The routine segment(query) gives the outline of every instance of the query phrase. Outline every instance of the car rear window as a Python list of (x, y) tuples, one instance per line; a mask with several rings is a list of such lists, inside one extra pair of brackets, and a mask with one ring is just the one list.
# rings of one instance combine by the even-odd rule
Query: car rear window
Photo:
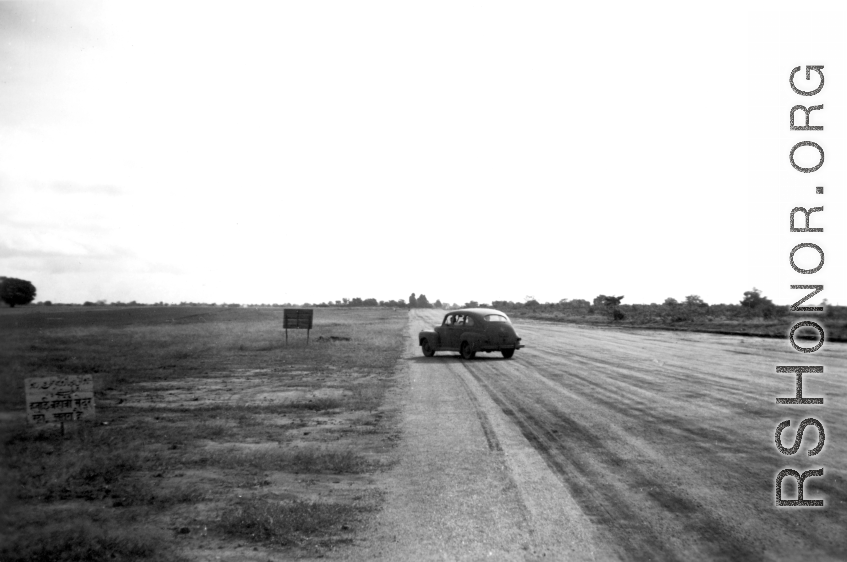
[(505, 316), (496, 314), (485, 315), (485, 320), (489, 322), (504, 322), (508, 323), (509, 321)]

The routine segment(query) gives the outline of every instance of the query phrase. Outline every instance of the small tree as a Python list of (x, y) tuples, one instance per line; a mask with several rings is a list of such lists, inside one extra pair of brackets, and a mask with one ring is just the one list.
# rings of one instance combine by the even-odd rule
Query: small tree
[(427, 298), (424, 294), (421, 294), (417, 299), (417, 307), (424, 308), (431, 308), (431, 304), (429, 302)]
[(440, 300), (436, 300), (436, 301), (434, 304), (435, 307), (438, 308), (443, 308), (443, 305), (441, 301)]
[(752, 290), (744, 292), (744, 298), (740, 302), (741, 306), (748, 308), (755, 309), (765, 306), (769, 303), (773, 303), (766, 297), (762, 296), (762, 291), (754, 287)]
[(600, 295), (594, 299), (594, 306), (605, 307), (605, 308), (619, 306), (624, 296), (617, 296), (619, 297), (612, 296)]
[(609, 296), (600, 294), (594, 300), (594, 308), (600, 310), (610, 318), (616, 321), (622, 320), (626, 317), (619, 307), (624, 296)]
[(573, 299), (568, 304), (569, 308), (584, 309), (589, 309), (591, 305), (587, 300), (583, 299)]
[(740, 303), (742, 307), (748, 310), (751, 315), (760, 315), (765, 319), (770, 319), (775, 315), (776, 308), (773, 302), (768, 298), (763, 296), (761, 290), (754, 287), (753, 289), (744, 293), (744, 297)]
[(31, 303), (34, 299), (36, 295), (36, 289), (30, 281), (14, 278), (4, 277), (0, 279), (0, 299), (11, 307), (18, 305), (25, 305)]
[(412, 293), (409, 298), (409, 308), (415, 308), (418, 306), (416, 297), (415, 293)]
[(698, 295), (690, 295), (685, 297), (685, 305), (692, 307), (705, 307), (709, 305)]

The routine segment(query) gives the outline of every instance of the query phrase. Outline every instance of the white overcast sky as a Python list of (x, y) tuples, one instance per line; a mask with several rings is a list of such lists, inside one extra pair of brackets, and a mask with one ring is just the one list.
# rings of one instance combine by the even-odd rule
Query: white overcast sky
[[(696, 293), (710, 303), (738, 301), (754, 285), (780, 304), (800, 297), (789, 284), (824, 284), (829, 302), (847, 304), (847, 167), (847, 42), (847, 19), (839, 3), (466, 2), (182, 2), (0, 2), (0, 275), (29, 279), (38, 287), (38, 300), (85, 301), (319, 302), (344, 298), (406, 299), (412, 291), (448, 302), (596, 297), (599, 293), (625, 295), (624, 303), (647, 303)], [(796, 275), (788, 264), (789, 249), (801, 242), (817, 242), (826, 252), (826, 266), (816, 275)], [(812, 175), (793, 171), (787, 159), (792, 144), (813, 139), (826, 149), (825, 165)], [(825, 88), (815, 97), (798, 97), (787, 84), (790, 70), (808, 64), (824, 65)], [(822, 206), (813, 223), (827, 228), (823, 234), (788, 234), (790, 208)], [(790, 106), (822, 104), (825, 109), (811, 114), (824, 132), (788, 131)], [(811, 253), (798, 255), (799, 266), (815, 265)], [(800, 151), (797, 159), (811, 162), (813, 153)]]

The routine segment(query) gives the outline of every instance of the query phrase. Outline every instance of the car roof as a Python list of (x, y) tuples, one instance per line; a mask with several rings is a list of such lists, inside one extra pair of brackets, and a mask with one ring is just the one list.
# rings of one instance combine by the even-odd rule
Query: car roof
[(460, 309), (448, 311), (445, 315), (446, 316), (451, 314), (464, 313), (482, 316), (485, 316), (491, 314), (498, 314), (504, 316), (508, 318), (508, 315), (498, 310), (491, 308), (467, 308), (463, 309)]

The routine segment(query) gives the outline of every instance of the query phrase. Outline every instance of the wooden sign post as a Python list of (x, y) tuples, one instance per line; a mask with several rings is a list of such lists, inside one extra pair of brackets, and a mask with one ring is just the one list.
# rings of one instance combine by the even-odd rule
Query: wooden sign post
[(307, 329), (307, 344), (308, 346), (310, 332), (313, 321), (313, 309), (284, 309), (284, 317), (285, 339), (287, 346), (288, 340), (288, 329)]
[(76, 421), (82, 419), (93, 419), (95, 415), (93, 380), (93, 375), (68, 375), (25, 379), (26, 408), (28, 421), (33, 424), (46, 423), (60, 423), (64, 435), (64, 422), (69, 421)]

